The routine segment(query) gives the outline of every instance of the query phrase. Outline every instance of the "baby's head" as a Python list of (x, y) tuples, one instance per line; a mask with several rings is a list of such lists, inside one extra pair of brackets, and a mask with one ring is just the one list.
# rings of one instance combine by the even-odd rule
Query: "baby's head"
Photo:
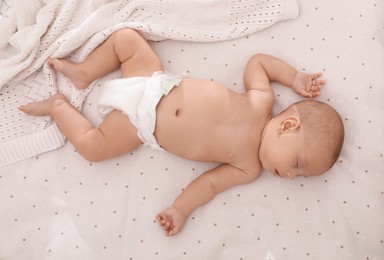
[(291, 178), (302, 175), (307, 176), (319, 175), (330, 169), (337, 160), (340, 154), (343, 145), (344, 137), (344, 129), (342, 121), (338, 113), (330, 106), (322, 102), (311, 100), (306, 100), (294, 104), (289, 107), (278, 115), (272, 118), (265, 127), (260, 146), (259, 157), (264, 169), (282, 177)]

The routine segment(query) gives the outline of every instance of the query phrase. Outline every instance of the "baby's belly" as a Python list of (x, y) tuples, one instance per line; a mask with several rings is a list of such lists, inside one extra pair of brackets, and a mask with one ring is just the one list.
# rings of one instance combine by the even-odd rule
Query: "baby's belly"
[[(216, 86), (210, 86), (213, 82), (187, 79), (189, 80), (183, 80), (179, 87), (175, 87), (166, 97), (163, 97), (157, 107), (157, 119), (156, 123), (155, 136), (159, 144), (166, 150), (172, 153), (191, 160), (200, 161), (211, 161), (222, 162), (227, 155), (225, 155), (226, 151), (219, 148), (225, 144), (222, 139), (225, 139), (226, 131), (222, 126), (226, 123), (223, 109), (226, 107), (225, 103), (228, 102), (230, 94), (227, 89), (219, 87), (213, 91), (208, 88)], [(214, 102), (220, 99), (220, 102)]]

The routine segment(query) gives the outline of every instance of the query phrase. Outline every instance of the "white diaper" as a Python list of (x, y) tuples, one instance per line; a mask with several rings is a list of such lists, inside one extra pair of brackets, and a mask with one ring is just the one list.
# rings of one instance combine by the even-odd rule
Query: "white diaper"
[(178, 86), (182, 80), (181, 76), (167, 74), (162, 71), (158, 71), (153, 73), (151, 77), (136, 77), (124, 78), (108, 81), (106, 82), (100, 97), (98, 110), (102, 116), (106, 116), (110, 112), (115, 109), (121, 111), (128, 116), (133, 125), (138, 129), (137, 135), (144, 144), (153, 148), (163, 150), (158, 144), (154, 135), (156, 120), (156, 107), (163, 95), (167, 95), (174, 86)]

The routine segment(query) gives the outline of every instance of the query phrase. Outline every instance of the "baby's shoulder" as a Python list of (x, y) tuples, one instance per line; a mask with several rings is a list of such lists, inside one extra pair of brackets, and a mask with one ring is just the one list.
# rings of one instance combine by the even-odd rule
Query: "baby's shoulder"
[(275, 101), (274, 99), (274, 95), (269, 95), (271, 94), (263, 92), (256, 90), (250, 90), (243, 94), (249, 99), (249, 101), (253, 109), (259, 114), (269, 116), (272, 110)]

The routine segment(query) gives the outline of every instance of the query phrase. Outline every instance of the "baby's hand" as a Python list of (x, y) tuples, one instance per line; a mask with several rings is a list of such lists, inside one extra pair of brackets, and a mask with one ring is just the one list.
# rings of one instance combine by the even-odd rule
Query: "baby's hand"
[(320, 94), (320, 90), (325, 82), (324, 80), (315, 80), (321, 76), (321, 73), (311, 74), (307, 74), (299, 72), (297, 72), (292, 82), (292, 84), (291, 88), (298, 94), (304, 97), (312, 98), (317, 96)]
[(186, 217), (184, 214), (174, 207), (172, 205), (171, 207), (160, 213), (156, 216), (156, 219), (165, 232), (166, 237), (167, 236), (172, 236), (178, 233), (181, 229), (185, 221)]

